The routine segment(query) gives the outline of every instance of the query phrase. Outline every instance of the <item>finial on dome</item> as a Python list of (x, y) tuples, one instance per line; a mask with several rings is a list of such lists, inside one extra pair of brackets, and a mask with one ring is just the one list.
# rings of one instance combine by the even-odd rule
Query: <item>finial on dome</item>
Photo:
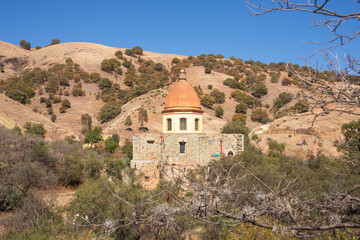
[(180, 72), (180, 80), (186, 80), (186, 75), (184, 69), (182, 68)]

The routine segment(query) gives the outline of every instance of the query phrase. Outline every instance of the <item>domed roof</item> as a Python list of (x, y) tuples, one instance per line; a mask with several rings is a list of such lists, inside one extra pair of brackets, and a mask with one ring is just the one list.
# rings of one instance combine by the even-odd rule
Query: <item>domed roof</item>
[(196, 109), (200, 110), (201, 109), (200, 100), (196, 92), (192, 86), (185, 80), (185, 75), (183, 69), (181, 73), (180, 71), (180, 80), (174, 84), (174, 85), (169, 92), (166, 98), (165, 103), (165, 110), (169, 110), (174, 108), (179, 109)]

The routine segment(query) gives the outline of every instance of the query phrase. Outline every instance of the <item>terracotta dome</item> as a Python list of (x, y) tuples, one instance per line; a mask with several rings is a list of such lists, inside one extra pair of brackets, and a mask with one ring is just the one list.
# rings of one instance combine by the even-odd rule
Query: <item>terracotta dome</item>
[(179, 81), (175, 83), (171, 90), (169, 92), (165, 101), (165, 110), (169, 110), (174, 108), (179, 109), (196, 109), (200, 110), (201, 109), (200, 100), (196, 92), (192, 86), (184, 79), (180, 79)]

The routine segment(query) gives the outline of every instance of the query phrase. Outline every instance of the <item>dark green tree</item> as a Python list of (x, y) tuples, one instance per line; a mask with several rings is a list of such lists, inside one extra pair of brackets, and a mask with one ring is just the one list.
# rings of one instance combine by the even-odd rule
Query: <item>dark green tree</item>
[(117, 117), (121, 112), (122, 111), (121, 106), (122, 106), (121, 102), (113, 101), (109, 101), (111, 102), (106, 103), (103, 107), (102, 106), (98, 115), (101, 122), (102, 123), (109, 121)]
[(245, 125), (242, 121), (232, 121), (223, 126), (222, 130), (221, 128), (221, 133), (236, 134), (244, 134), (246, 137), (250, 132), (250, 130)]
[(65, 108), (70, 108), (71, 106), (71, 104), (69, 100), (65, 98), (61, 103), (61, 106)]
[(98, 87), (102, 90), (106, 88), (111, 88), (113, 83), (109, 78), (102, 78), (98, 83)]
[(224, 109), (220, 106), (217, 106), (215, 110), (215, 115), (218, 117), (222, 117), (224, 113)]
[(31, 45), (30, 42), (26, 42), (25, 40), (21, 40), (20, 43), (20, 47), (25, 48), (23, 49), (30, 50), (31, 49)]
[(52, 39), (51, 44), (49, 45), (53, 45), (60, 44), (60, 40), (58, 39)]
[(209, 95), (210, 94), (205, 94), (203, 98), (202, 97), (200, 103), (201, 101), (201, 103), (204, 107), (209, 108), (211, 109), (213, 106), (215, 102), (214, 98)]
[(81, 132), (85, 135), (90, 131), (91, 131), (92, 127), (92, 119), (90, 115), (88, 114), (82, 114), (81, 117), (81, 122), (82, 128)]
[(246, 114), (247, 112), (248, 107), (247, 104), (246, 104), (242, 102), (238, 104), (237, 104), (235, 108), (235, 112), (237, 113), (241, 113)]
[(117, 143), (112, 137), (108, 137), (105, 142), (105, 150), (111, 153), (115, 153), (114, 152), (117, 147), (119, 147), (118, 141)]
[(224, 103), (225, 101), (225, 93), (218, 90), (219, 89), (214, 89), (210, 94), (210, 96), (214, 98), (215, 102), (215, 103), (220, 104)]
[(252, 90), (251, 95), (252, 95), (257, 98), (260, 98), (268, 93), (268, 90), (264, 83), (263, 85), (261, 82), (261, 84), (253, 85), (255, 86), (251, 87), (251, 92)]
[(59, 180), (64, 186), (75, 185), (80, 184), (83, 176), (83, 174), (84, 164), (82, 163), (80, 158), (76, 155), (71, 155), (73, 156), (67, 156), (65, 160), (63, 169), (60, 169), (59, 174)]
[(85, 137), (85, 143), (90, 143), (91, 145), (91, 149), (93, 146), (93, 144), (98, 142), (102, 140), (102, 128), (97, 126), (98, 127), (93, 127), (95, 128), (91, 130)]
[(133, 53), (134, 53), (138, 55), (143, 55), (143, 49), (141, 47), (137, 46), (136, 46), (132, 48)]
[(148, 117), (147, 110), (143, 108), (139, 108), (138, 111), (138, 120), (140, 123), (141, 128), (143, 128), (144, 124), (145, 121), (147, 123), (148, 121)]
[(115, 56), (119, 59), (122, 59), (123, 52), (119, 50), (115, 52)]
[(128, 115), (126, 119), (124, 124), (126, 124), (124, 125), (130, 127), (132, 125), (132, 121), (130, 115)]

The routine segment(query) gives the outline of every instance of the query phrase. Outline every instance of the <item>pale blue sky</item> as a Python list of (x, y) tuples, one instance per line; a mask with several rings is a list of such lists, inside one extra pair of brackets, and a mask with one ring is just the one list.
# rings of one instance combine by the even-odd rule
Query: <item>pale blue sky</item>
[[(328, 40), (332, 35), (324, 28), (310, 28), (312, 15), (301, 13), (288, 13), (280, 12), (262, 16), (251, 16), (244, 0), (152, 0), (136, 0), (130, 1), (116, 0), (61, 0), (57, 1), (39, 0), (0, 0), (0, 40), (18, 45), (21, 39), (31, 42), (32, 47), (48, 45), (53, 38), (58, 38), (62, 42), (92, 42), (110, 46), (130, 48), (137, 45), (148, 51), (196, 56), (202, 54), (221, 53), (227, 58), (233, 56), (246, 60), (250, 59), (267, 63), (283, 61), (304, 64), (298, 57), (308, 56), (319, 47), (304, 42), (314, 40)], [(340, 11), (359, 11), (360, 4), (356, 4), (354, 0), (332, 0), (332, 6)], [(360, 40), (357, 39), (351, 43), (336, 50), (339, 55), (349, 53), (356, 56), (360, 55)], [(316, 56), (311, 61), (322, 63), (322, 57)]]

